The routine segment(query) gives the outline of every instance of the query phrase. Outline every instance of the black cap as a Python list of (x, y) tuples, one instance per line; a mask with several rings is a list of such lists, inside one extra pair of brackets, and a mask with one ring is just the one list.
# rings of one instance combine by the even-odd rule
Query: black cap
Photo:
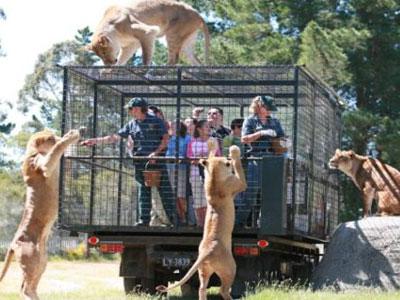
[(275, 106), (273, 97), (266, 95), (261, 95), (260, 98), (265, 106), (271, 111), (277, 111), (277, 107)]
[(135, 97), (131, 99), (130, 99), (128, 103), (127, 103), (125, 107), (129, 109), (133, 108), (134, 107), (147, 107), (148, 105), (147, 101), (144, 99), (139, 97)]

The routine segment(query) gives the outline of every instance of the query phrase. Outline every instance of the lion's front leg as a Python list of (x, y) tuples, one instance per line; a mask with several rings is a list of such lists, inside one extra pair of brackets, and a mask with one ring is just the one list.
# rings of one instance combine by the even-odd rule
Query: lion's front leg
[(235, 192), (239, 192), (244, 191), (247, 187), (246, 179), (240, 157), (240, 148), (236, 146), (231, 146), (229, 149), (229, 155), (231, 158), (233, 162), (233, 166), (235, 174), (236, 182), (232, 186), (236, 187), (235, 188)]
[(364, 218), (368, 217), (369, 214), (371, 210), (372, 202), (374, 198), (375, 194), (375, 190), (369, 182), (366, 182), (366, 183), (362, 191), (363, 191), (363, 216)]
[(44, 177), (50, 177), (51, 175), (57, 167), (60, 159), (63, 154), (69, 145), (78, 142), (80, 137), (79, 130), (71, 130), (66, 134), (52, 147), (48, 153), (39, 159), (38, 159), (36, 167), (42, 169)]
[(138, 40), (134, 39), (131, 44), (125, 47), (121, 47), (120, 52), (117, 59), (116, 66), (121, 66), (125, 65), (128, 61), (130, 59), (140, 46), (140, 42)]

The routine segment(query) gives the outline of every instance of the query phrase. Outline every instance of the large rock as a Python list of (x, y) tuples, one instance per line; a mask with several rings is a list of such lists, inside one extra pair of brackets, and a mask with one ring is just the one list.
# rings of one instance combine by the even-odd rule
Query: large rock
[(392, 290), (400, 288), (400, 217), (370, 217), (361, 220), (340, 224), (336, 230), (328, 247), (326, 253), (321, 262), (317, 267), (312, 277), (312, 283), (315, 288), (333, 287), (339, 290), (355, 289), (366, 286), (371, 287), (379, 287), (385, 290)]

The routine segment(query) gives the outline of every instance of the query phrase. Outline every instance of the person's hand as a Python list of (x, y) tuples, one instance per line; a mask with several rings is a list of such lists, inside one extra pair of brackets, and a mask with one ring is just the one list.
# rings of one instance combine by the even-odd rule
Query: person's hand
[(92, 138), (88, 139), (84, 141), (81, 142), (80, 145), (87, 146), (92, 146), (97, 144), (97, 142), (96, 138)]
[(260, 132), (261, 136), (265, 136), (276, 137), (277, 135), (276, 131), (272, 129), (267, 129), (265, 130), (261, 130)]
[[(149, 154), (148, 157), (151, 158), (157, 156), (157, 153), (155, 152), (153, 152)], [(154, 164), (156, 161), (154, 159), (150, 159), (149, 162), (150, 164)]]
[(192, 117), (194, 118), (198, 118), (203, 111), (204, 113), (204, 107), (195, 107), (192, 112)]

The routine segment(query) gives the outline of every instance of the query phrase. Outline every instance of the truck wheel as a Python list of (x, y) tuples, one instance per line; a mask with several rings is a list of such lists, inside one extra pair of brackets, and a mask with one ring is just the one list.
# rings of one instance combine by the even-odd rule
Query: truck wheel
[(124, 290), (126, 294), (133, 293), (131, 292), (135, 292), (136, 282), (136, 278), (132, 277), (124, 277), (123, 280), (124, 286)]
[(126, 294), (133, 293), (148, 293), (153, 294), (155, 293), (155, 289), (154, 280), (146, 278), (145, 278), (124, 277), (124, 289)]

